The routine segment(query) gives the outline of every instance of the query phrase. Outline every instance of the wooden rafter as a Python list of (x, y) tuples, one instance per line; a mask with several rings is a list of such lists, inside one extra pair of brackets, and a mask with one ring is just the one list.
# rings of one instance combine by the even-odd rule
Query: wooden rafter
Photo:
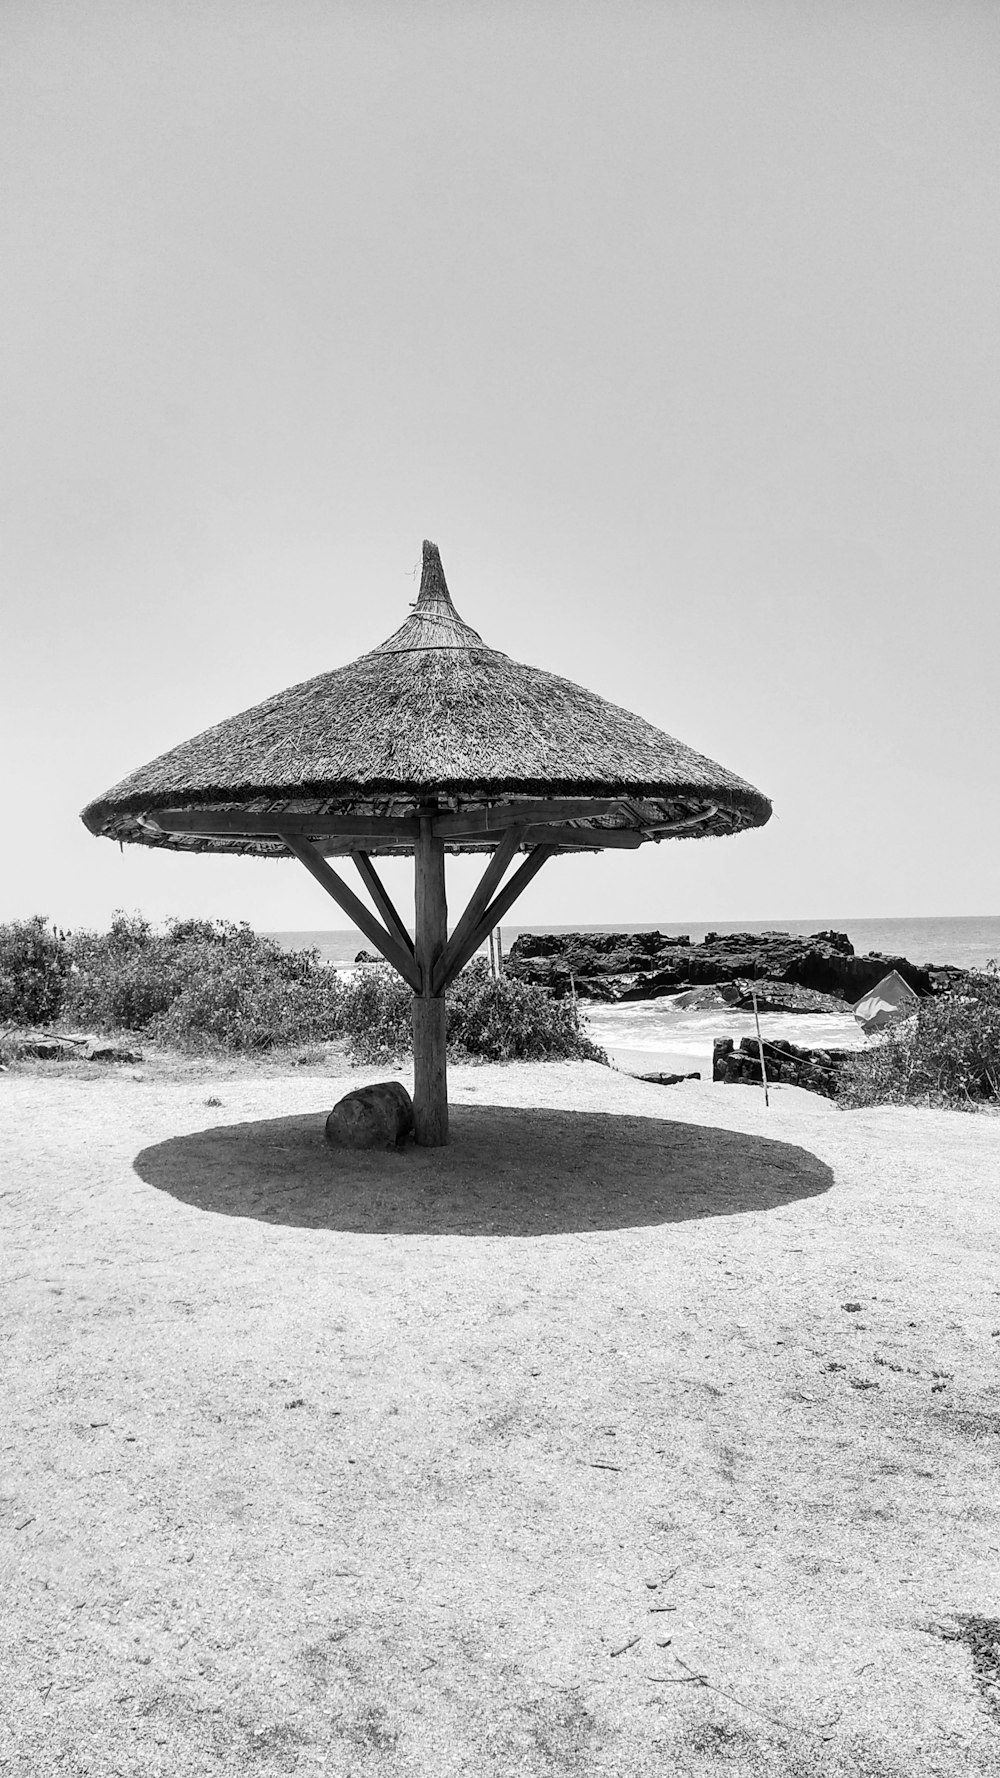
[(559, 822), (576, 819), (581, 820), (613, 815), (621, 808), (621, 797), (614, 799), (529, 799), (502, 801), (454, 814), (442, 813), (434, 820), (434, 833), (438, 837), (447, 839), (492, 832), (513, 822), (532, 824)]
[(646, 825), (645, 831), (653, 838), (668, 837), (673, 834), (704, 824), (718, 814), (720, 807), (716, 804), (709, 804), (693, 815), (666, 823), (654, 822)]
[(276, 836), (295, 835), (307, 838), (328, 836), (358, 841), (361, 845), (366, 840), (376, 841), (383, 838), (413, 842), (419, 831), (419, 821), (392, 817), (331, 816), (285, 813), (280, 810), (265, 812), (194, 808), (152, 812), (143, 819), (166, 832), (244, 836)]
[(611, 849), (637, 849), (642, 843), (642, 835), (637, 831), (623, 828), (619, 829), (590, 828), (562, 824), (529, 827), (526, 831), (526, 841), (535, 844), (545, 844), (594, 850)]

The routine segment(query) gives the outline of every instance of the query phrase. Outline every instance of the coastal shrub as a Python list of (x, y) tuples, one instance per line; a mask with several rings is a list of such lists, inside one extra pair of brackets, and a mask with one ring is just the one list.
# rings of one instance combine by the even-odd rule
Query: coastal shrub
[(142, 916), (116, 913), (107, 934), (84, 932), (73, 936), (70, 945), (74, 966), (65, 997), (64, 1013), (75, 1022), (98, 1029), (142, 1032), (173, 1047), (191, 1051), (223, 1049), (253, 1053), (287, 1043), (325, 1041), (338, 1031), (338, 983), (334, 972), (323, 967), (315, 950), (287, 952), (246, 925), (224, 921), (172, 920), (159, 932)]
[(358, 968), (352, 978), (341, 985), (339, 1005), (340, 1026), (354, 1060), (367, 1063), (391, 1062), (411, 1052), (411, 990), (399, 975), (386, 964), (367, 964)]
[(492, 1061), (579, 1059), (607, 1063), (607, 1054), (590, 1040), (582, 1026), (574, 1000), (556, 999), (548, 989), (504, 974), (494, 981), (485, 962), (477, 961), (464, 970), (449, 993), (448, 1034), (449, 1047), (466, 1055)]
[[(56, 933), (41, 917), (0, 928), (0, 1016), (28, 1025), (61, 1020), (93, 1031), (134, 1033), (183, 1051), (259, 1053), (284, 1045), (321, 1043), (343, 1035), (357, 1061), (393, 1061), (411, 1052), (411, 990), (386, 964), (366, 965), (346, 983), (321, 963), (317, 950), (286, 951), (242, 922), (173, 919), (158, 930), (143, 915), (118, 912), (106, 932)], [(505, 975), (494, 982), (484, 961), (476, 959), (460, 976), (448, 993), (447, 1037), (451, 1054), (488, 1060), (607, 1059), (586, 1035), (572, 1000), (557, 1000), (546, 988)]]
[(192, 977), (155, 1024), (154, 1036), (166, 1046), (198, 1054), (221, 1049), (239, 1053), (259, 1053), (288, 1044), (323, 1042), (335, 1036), (339, 1027), (335, 979), (305, 985), (266, 971), (235, 968), (231, 957), (218, 957)]
[(73, 934), (70, 943), (73, 968), (64, 1003), (65, 1016), (73, 1023), (103, 1031), (147, 1031), (155, 1019), (165, 1013), (180, 989), (185, 957), (182, 948), (173, 946), (166, 934), (157, 934), (144, 916), (117, 911), (106, 934), (85, 930)]
[(1000, 1099), (1000, 975), (994, 962), (985, 972), (970, 974), (960, 991), (922, 1001), (914, 1016), (889, 1029), (881, 1040), (852, 1058), (842, 1067), (838, 1087), (838, 1102), (850, 1106), (913, 1102), (965, 1107)]
[(43, 1025), (58, 1019), (62, 1005), (65, 981), (70, 965), (65, 934), (52, 926), (43, 916), (35, 915), (26, 919), (0, 924), (0, 1021), (6, 1024)]
[[(586, 1036), (572, 1001), (555, 999), (547, 989), (504, 975), (494, 982), (484, 961), (476, 960), (463, 971), (447, 994), (447, 1041), (450, 1054), (496, 1061), (521, 1060), (585, 1059), (606, 1062), (606, 1055)], [(366, 965), (343, 990), (340, 1005), (342, 1029), (354, 1058), (366, 1062), (393, 1061), (411, 1052), (411, 992), (404, 982), (386, 965)]]

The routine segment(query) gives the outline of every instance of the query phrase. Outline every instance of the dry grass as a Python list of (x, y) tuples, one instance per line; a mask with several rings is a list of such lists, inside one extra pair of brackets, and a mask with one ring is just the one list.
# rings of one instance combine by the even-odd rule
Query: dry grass
[(0, 1079), (5, 1351), (3, 1773), (440, 1775), (711, 1774), (890, 1778), (996, 1772), (998, 1568), (1000, 1118), (893, 1109), (845, 1113), (788, 1087), (775, 1089), (770, 1115), (754, 1089), (647, 1086), (587, 1064), (454, 1069), (455, 1141), (447, 1151), (344, 1157), (323, 1147), (323, 1115), (345, 1084), (299, 1071), (160, 1064), (139, 1071), (12, 1074)]

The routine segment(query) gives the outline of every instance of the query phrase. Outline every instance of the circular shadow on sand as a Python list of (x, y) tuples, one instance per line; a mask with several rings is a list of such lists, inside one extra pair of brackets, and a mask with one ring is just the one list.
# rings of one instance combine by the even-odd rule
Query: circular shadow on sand
[(218, 1127), (168, 1140), (142, 1150), (133, 1164), (143, 1181), (200, 1210), (286, 1225), (371, 1234), (531, 1236), (633, 1227), (772, 1210), (828, 1190), (832, 1171), (810, 1151), (784, 1142), (655, 1118), (547, 1109), (455, 1106), (451, 1113), (451, 1141), (445, 1149), (354, 1152), (333, 1148), (324, 1139), (325, 1112)]

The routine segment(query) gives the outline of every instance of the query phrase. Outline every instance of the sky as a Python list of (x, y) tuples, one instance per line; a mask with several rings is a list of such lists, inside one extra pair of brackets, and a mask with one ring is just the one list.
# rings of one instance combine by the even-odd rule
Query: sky
[[(6, 1), (0, 13), (0, 739), (6, 811), (0, 839), (0, 921), (40, 911), (64, 926), (106, 925), (115, 908), (245, 919), (264, 929), (343, 927), (344, 919), (297, 863), (175, 856), (92, 838), (77, 818), (83, 805), (156, 754), (274, 692), (368, 651), (406, 616), (423, 537), (439, 543), (456, 608), (495, 647), (601, 692), (739, 773), (773, 798), (772, 822), (750, 835), (551, 861), (508, 919), (567, 924), (1000, 913), (997, 711), (1000, 706), (1000, 328), (1000, 7), (963, 0), (607, 0), (410, 0)], [(449, 862), (452, 904), (464, 899), (482, 862)], [(389, 888), (404, 903), (410, 869), (393, 863)]]

